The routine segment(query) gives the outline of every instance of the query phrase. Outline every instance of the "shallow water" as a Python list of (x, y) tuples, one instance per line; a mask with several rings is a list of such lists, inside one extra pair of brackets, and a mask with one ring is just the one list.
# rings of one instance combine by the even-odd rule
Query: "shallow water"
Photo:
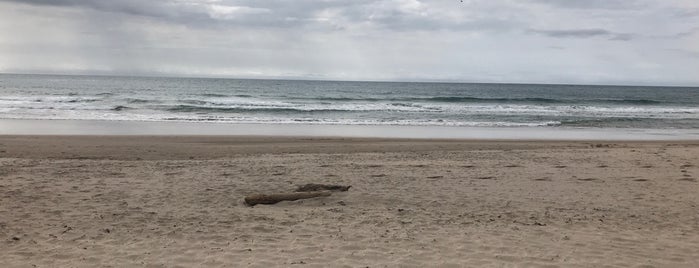
[(202, 122), (154, 122), (132, 121), (74, 120), (32, 120), (0, 119), (0, 135), (256, 135), (279, 136), (342, 137), (397, 138), (462, 139), (512, 140), (635, 140), (642, 141), (665, 140), (699, 140), (699, 129), (646, 129), (624, 128), (572, 128), (562, 127), (558, 128), (520, 127), (460, 127), (438, 126), (403, 126), (381, 125), (318, 125), (296, 124), (237, 124)]

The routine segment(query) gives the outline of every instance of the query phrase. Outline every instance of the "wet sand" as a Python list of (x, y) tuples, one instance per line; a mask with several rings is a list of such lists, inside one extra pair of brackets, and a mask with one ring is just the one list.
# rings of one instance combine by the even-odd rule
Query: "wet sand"
[[(699, 267), (699, 141), (672, 141), (664, 142), (425, 140), (300, 137), (150, 136), (0, 136), (0, 259), (5, 267), (198, 267), (291, 267), (423, 267), (427, 266), (458, 267), (490, 266), (579, 267), (617, 266), (624, 267)], [(250, 207), (242, 203), (247, 194), (287, 192), (304, 183), (326, 183), (352, 185), (352, 189), (326, 197)]]

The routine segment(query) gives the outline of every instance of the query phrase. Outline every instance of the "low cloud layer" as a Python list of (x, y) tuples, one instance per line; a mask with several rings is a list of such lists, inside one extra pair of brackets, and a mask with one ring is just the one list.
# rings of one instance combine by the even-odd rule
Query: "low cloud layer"
[(611, 40), (628, 41), (632, 39), (632, 35), (628, 34), (618, 33), (614, 33), (604, 29), (574, 29), (572, 30), (531, 30), (531, 32), (544, 35), (551, 37), (558, 38), (586, 38), (603, 37), (608, 38)]
[(499, 0), (429, 1), (407, 0), (368, 0), (346, 1), (274, 0), (264, 1), (242, 0), (123, 0), (105, 1), (91, 0), (0, 0), (0, 66), (1, 72), (108, 74), (266, 78), (369, 80), (632, 84), (699, 85), (699, 63), (693, 55), (699, 54), (699, 5), (696, 1), (598, 0)]

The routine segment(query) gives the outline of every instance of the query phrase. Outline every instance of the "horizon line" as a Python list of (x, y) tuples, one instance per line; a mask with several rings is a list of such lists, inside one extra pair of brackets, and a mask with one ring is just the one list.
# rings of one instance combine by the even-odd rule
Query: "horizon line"
[(110, 77), (158, 78), (208, 79), (252, 80), (291, 81), (331, 82), (355, 82), (378, 83), (432, 83), (455, 84), (494, 84), (517, 85), (530, 85), (573, 86), (600, 86), (623, 87), (670, 87), (693, 88), (699, 88), (699, 84), (694, 85), (684, 84), (669, 85), (665, 84), (609, 83), (589, 83), (545, 82), (478, 82), (462, 80), (425, 79), (407, 80), (391, 80), (369, 79), (365, 80), (357, 79), (335, 79), (331, 78), (325, 79), (319, 78), (290, 76), (286, 77), (282, 76), (254, 76), (250, 77), (240, 76), (219, 76), (215, 75), (207, 76), (187, 75), (165, 74), (112, 74), (102, 73), (98, 74), (92, 73), (59, 73), (37, 72), (0, 72), (0, 75), (34, 75), (57, 76), (87, 76)]

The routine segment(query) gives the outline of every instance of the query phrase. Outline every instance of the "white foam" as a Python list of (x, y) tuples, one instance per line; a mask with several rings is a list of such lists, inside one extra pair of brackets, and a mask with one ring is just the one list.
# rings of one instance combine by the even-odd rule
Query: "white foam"
[[(202, 101), (200, 105), (184, 103), (185, 97), (170, 97), (156, 98), (160, 103), (128, 103), (129, 98), (152, 99), (156, 97), (146, 95), (130, 96), (55, 96), (51, 95), (35, 96), (14, 96), (0, 96), (0, 118), (11, 119), (107, 120), (138, 121), (217, 121), (225, 123), (253, 123), (294, 124), (304, 123), (338, 125), (389, 125), (505, 127), (516, 126), (557, 126), (561, 124), (555, 118), (583, 118), (588, 119), (623, 118), (656, 119), (699, 119), (699, 107), (683, 106), (662, 106), (566, 105), (454, 103), (413, 103), (372, 101), (368, 102), (298, 102), (246, 97), (200, 97), (190, 96), (191, 100)], [(234, 113), (225, 111), (178, 112), (167, 110), (180, 105), (189, 105), (195, 107), (214, 108), (243, 109)], [(133, 108), (117, 111), (112, 110), (119, 105)], [(269, 115), (277, 109), (281, 112)], [(317, 112), (311, 115), (303, 112)], [(543, 118), (534, 121), (530, 118)], [(352, 114), (362, 112), (361, 116)], [(473, 118), (490, 118), (477, 120)], [(458, 121), (452, 118), (463, 118)]]

